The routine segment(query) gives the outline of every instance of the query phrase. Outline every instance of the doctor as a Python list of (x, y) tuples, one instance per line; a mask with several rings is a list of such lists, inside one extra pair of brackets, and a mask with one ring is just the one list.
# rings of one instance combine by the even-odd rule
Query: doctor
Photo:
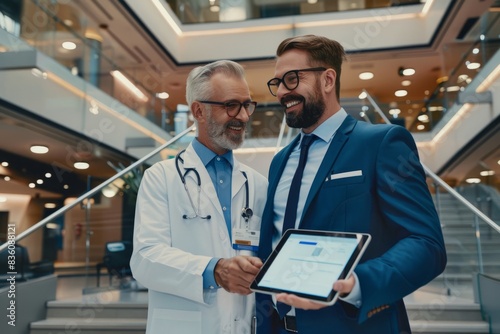
[[(373, 237), (362, 259), (348, 279), (337, 281), (332, 288), (341, 293), (341, 298), (332, 306), (326, 306), (289, 294), (277, 294), (274, 301), (270, 296), (257, 294), (258, 334), (283, 333), (315, 334), (330, 333), (348, 334), (411, 333), (403, 298), (429, 282), (442, 272), (446, 264), (446, 255), (440, 223), (429, 192), (413, 138), (404, 127), (393, 125), (371, 125), (349, 116), (339, 103), (341, 66), (345, 55), (343, 47), (337, 42), (321, 36), (307, 35), (285, 39), (278, 47), (274, 78), (268, 81), (269, 90), (283, 106), (288, 126), (301, 129), (301, 134), (275, 156), (270, 166), (268, 200), (263, 216), (259, 252), (261, 258), (266, 260), (286, 226), (304, 229), (368, 233)], [(295, 182), (294, 174), (303, 156), (301, 146), (308, 136), (313, 139), (309, 149), (301, 182)], [(292, 196), (287, 197), (293, 185), (299, 185), (297, 204), (289, 210)]]
[(138, 194), (134, 234), (134, 251), (130, 262), (134, 277), (149, 290), (147, 333), (192, 334), (251, 333), (254, 323), (254, 296), (249, 289), (249, 285), (263, 263), (254, 255), (258, 247), (261, 217), (265, 202), (267, 180), (253, 169), (238, 162), (231, 151), (243, 143), (246, 125), (257, 104), (251, 99), (243, 68), (233, 61), (221, 60), (193, 69), (188, 76), (186, 98), (197, 127), (197, 136), (190, 145), (175, 158), (156, 163), (145, 172)]

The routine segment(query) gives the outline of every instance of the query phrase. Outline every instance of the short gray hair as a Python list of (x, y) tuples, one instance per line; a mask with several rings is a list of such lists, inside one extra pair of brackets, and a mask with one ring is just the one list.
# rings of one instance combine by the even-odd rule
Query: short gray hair
[(210, 98), (212, 94), (212, 87), (209, 83), (212, 76), (217, 73), (222, 73), (228, 76), (239, 78), (245, 80), (245, 73), (243, 67), (239, 64), (230, 60), (219, 60), (203, 66), (196, 67), (188, 75), (186, 86), (186, 100), (190, 109), (192, 103), (197, 100), (206, 100)]

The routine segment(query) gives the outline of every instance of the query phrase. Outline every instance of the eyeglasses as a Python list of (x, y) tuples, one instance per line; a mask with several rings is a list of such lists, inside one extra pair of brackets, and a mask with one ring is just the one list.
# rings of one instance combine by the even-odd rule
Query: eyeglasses
[(283, 83), (286, 89), (290, 90), (290, 91), (298, 87), (299, 83), (299, 72), (327, 71), (325, 67), (316, 67), (314, 68), (309, 68), (305, 69), (293, 70), (286, 72), (281, 79), (277, 78), (274, 78), (268, 81), (267, 83), (269, 90), (273, 96), (277, 96), (277, 92), (280, 84)]
[(253, 101), (249, 101), (241, 103), (242, 102), (234, 101), (223, 102), (211, 101), (198, 101), (198, 102), (207, 104), (218, 105), (225, 107), (226, 112), (229, 117), (236, 117), (239, 113), (240, 112), (242, 107), (244, 107), (247, 112), (249, 116), (252, 115), (256, 108), (257, 104), (257, 102)]

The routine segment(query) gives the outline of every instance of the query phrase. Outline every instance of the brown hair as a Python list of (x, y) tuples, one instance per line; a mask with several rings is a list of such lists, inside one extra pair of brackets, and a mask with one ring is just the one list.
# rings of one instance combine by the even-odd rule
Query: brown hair
[(322, 66), (335, 69), (336, 74), (336, 83), (335, 81), (337, 100), (340, 100), (340, 85), (341, 69), (343, 61), (346, 59), (346, 55), (343, 46), (336, 41), (322, 36), (310, 35), (302, 35), (304, 36), (299, 36), (288, 38), (281, 42), (277, 49), (276, 53), (278, 57), (287, 51), (294, 49), (303, 50), (307, 52), (310, 56), (310, 66)]

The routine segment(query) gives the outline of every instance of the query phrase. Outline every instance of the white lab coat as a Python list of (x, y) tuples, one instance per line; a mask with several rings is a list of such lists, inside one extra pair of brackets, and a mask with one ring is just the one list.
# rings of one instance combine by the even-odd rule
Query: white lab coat
[[(158, 162), (145, 171), (138, 194), (134, 232), (134, 249), (130, 264), (135, 279), (149, 290), (148, 295), (149, 302), (147, 326), (147, 334), (165, 333), (172, 334), (219, 334), (223, 333), (240, 334), (250, 333), (251, 323), (255, 304), (254, 295), (244, 296), (228, 292), (223, 289), (203, 289), (203, 281), (202, 274), (212, 257), (228, 258), (238, 255), (256, 255), (246, 251), (236, 251), (232, 247), (222, 210), (212, 181), (203, 164), (190, 144), (183, 154), (184, 164), (179, 161), (182, 174), (185, 168), (196, 168), (201, 178), (200, 216), (211, 215), (211, 219), (183, 219), (183, 215), (193, 215), (193, 209), (175, 166), (175, 158)], [(249, 206), (253, 211), (253, 216), (249, 221), (249, 229), (260, 231), (261, 216), (264, 208), (267, 190), (267, 179), (256, 171), (234, 159), (232, 178), (232, 228), (245, 227), (245, 222), (241, 215), (241, 210), (245, 205), (245, 178), (240, 171), (245, 171), (248, 177), (249, 193)], [(189, 172), (186, 176), (186, 182), (196, 208), (198, 203), (197, 180), (194, 172)]]

